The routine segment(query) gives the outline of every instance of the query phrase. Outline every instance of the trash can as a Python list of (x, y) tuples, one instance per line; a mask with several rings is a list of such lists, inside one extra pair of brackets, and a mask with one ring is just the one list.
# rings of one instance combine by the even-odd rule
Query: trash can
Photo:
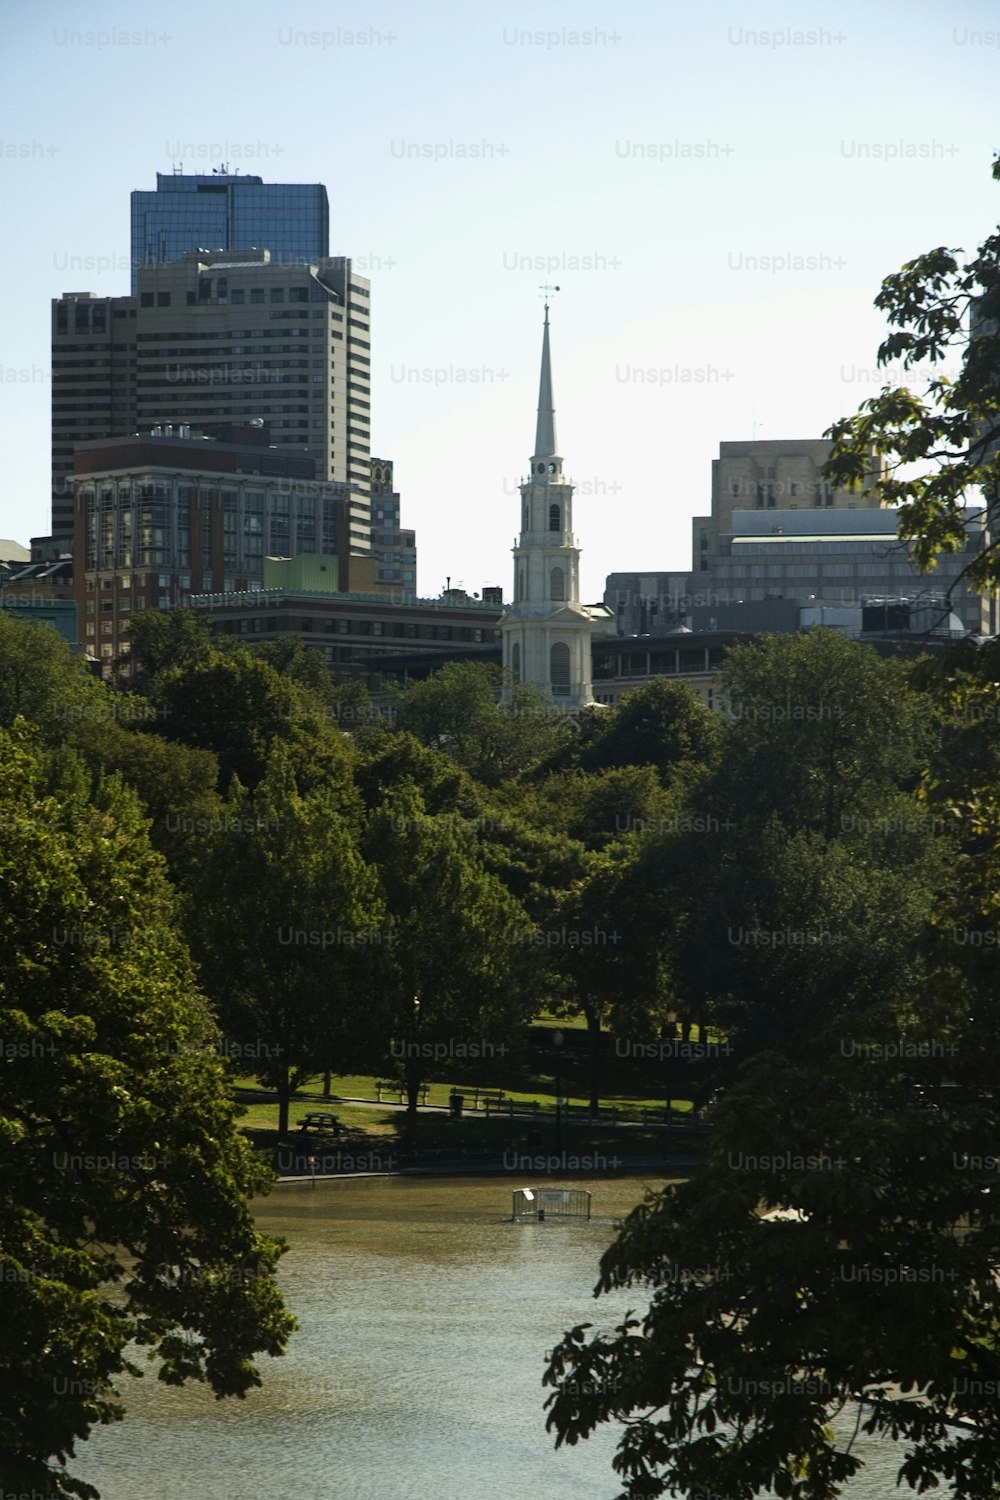
[(462, 1116), (464, 1103), (464, 1094), (454, 1089), (450, 1092), (450, 1110), (452, 1118), (459, 1118)]

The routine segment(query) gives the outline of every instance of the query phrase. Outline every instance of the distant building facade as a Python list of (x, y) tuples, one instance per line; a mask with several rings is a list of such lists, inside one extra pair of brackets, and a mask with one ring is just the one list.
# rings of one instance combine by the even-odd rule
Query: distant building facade
[(393, 461), (372, 457), (371, 462), (371, 550), (377, 584), (415, 598), (417, 591), (417, 562), (415, 532), (401, 527), (401, 505), (399, 493), (395, 491)]
[(390, 681), (408, 681), (407, 663), (420, 661), (419, 677), (453, 659), (500, 659), (499, 608), (471, 598), (433, 600), (357, 592), (337, 594), (299, 588), (272, 587), (258, 591), (194, 595), (187, 601), (190, 607), (207, 616), (215, 635), (236, 636), (250, 643), (295, 637), (321, 651), (335, 680), (358, 678), (377, 693)]
[(338, 571), (335, 587), (350, 583), (349, 516), (351, 493), (347, 486), (315, 478), (316, 463), (301, 451), (270, 448), (265, 428), (247, 428), (238, 442), (168, 433), (161, 430), (142, 437), (113, 439), (79, 446), (73, 478), (75, 589), (84, 642), (107, 670), (128, 656), (127, 625), (133, 613), (145, 608), (168, 608), (187, 602), (195, 592), (259, 590), (265, 584), (265, 558), (323, 554)]
[(833, 444), (827, 439), (773, 439), (720, 443), (719, 457), (712, 462), (711, 514), (695, 517), (692, 522), (692, 573), (712, 572), (722, 538), (731, 533), (734, 510), (791, 510), (866, 509), (879, 504), (871, 490), (885, 463), (872, 453), (872, 471), (861, 490), (854, 492), (835, 487), (821, 473), (831, 454)]

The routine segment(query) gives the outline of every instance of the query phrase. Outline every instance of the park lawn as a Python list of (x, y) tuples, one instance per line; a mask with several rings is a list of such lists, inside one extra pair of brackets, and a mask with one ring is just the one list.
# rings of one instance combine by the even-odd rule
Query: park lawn
[[(348, 1132), (379, 1136), (394, 1135), (405, 1111), (376, 1103), (373, 1077), (362, 1075), (333, 1076), (329, 1100), (322, 1094), (322, 1079), (315, 1078), (293, 1096), (289, 1116), (290, 1129), (295, 1130), (299, 1119), (311, 1110), (329, 1103)], [(239, 1118), (240, 1127), (257, 1130), (276, 1130), (279, 1109), (276, 1096), (248, 1077), (236, 1077), (233, 1087), (252, 1096), (240, 1101), (245, 1111)], [(497, 1124), (510, 1124), (505, 1105), (512, 1101), (516, 1109), (538, 1102), (537, 1118), (550, 1130), (554, 1127), (555, 1104), (552, 1079), (545, 1075), (536, 1078), (516, 1080), (523, 1085), (535, 1082), (537, 1086), (506, 1089)], [(478, 1122), (492, 1124), (498, 1113), (492, 1108), (488, 1122), (485, 1108), (473, 1109), (476, 1085), (436, 1081), (429, 1083), (427, 1103), (447, 1109), (453, 1089), (463, 1094), (464, 1105), (462, 1122), (448, 1121), (450, 1128), (469, 1129)], [(603, 1109), (615, 1108), (623, 1117), (641, 1118), (642, 1110), (651, 1111), (662, 1124), (665, 1104), (662, 1097), (640, 1097), (612, 1091), (601, 1096)], [(579, 1094), (566, 1091), (563, 1097), (570, 1103), (569, 1123), (575, 1130), (582, 1118), (586, 1100)], [(690, 1115), (691, 1101), (674, 1100), (671, 1119), (680, 1124)], [(437, 1118), (433, 1114), (421, 1115), (421, 1135), (425, 1123)], [(345, 1103), (346, 1099), (372, 1099), (372, 1104)], [(523, 1117), (512, 1123), (521, 1129), (530, 1123)], [(478, 1093), (496, 1094), (495, 1086)]]

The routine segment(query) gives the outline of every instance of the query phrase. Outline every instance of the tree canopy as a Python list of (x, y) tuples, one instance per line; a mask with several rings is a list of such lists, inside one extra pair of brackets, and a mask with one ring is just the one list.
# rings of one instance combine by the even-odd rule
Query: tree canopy
[(67, 1469), (75, 1446), (95, 1424), (122, 1417), (111, 1383), (121, 1372), (143, 1373), (128, 1344), (147, 1349), (165, 1383), (205, 1380), (218, 1396), (243, 1394), (259, 1382), (254, 1355), (282, 1353), (292, 1325), (273, 1278), (280, 1245), (255, 1231), (247, 1199), (267, 1187), (271, 1176), (238, 1132), (216, 1026), (194, 979), (162, 860), (150, 847), (139, 803), (115, 775), (96, 784), (72, 752), (45, 753), (24, 727), (0, 732), (0, 1117), (0, 1381), (6, 1394), (0, 1413), (0, 1469), (6, 1488), (58, 1495), (95, 1495)]

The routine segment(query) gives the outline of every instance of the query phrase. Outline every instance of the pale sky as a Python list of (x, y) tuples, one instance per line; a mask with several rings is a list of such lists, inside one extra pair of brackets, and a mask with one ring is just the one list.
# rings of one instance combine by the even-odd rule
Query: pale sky
[(557, 428), (566, 471), (578, 484), (573, 525), (582, 542), (582, 596), (599, 599), (608, 571), (690, 567), (690, 517), (709, 508), (711, 460), (725, 439), (814, 437), (879, 387), (874, 361), (884, 322), (871, 304), (884, 274), (937, 244), (973, 249), (1000, 220), (1000, 191), (989, 172), (999, 142), (1000, 10), (985, 2), (681, 4), (633, 0), (479, 6), (437, 3), (193, 5), (8, 0), (0, 13), (0, 193), (3, 312), (0, 534), (22, 541), (49, 531), (50, 298), (68, 290), (124, 295), (129, 289), (129, 195), (181, 160), (187, 173), (225, 163), (272, 181), (326, 183), (331, 203), (331, 253), (351, 255), (372, 282), (373, 452), (395, 460), (405, 525), (417, 528), (419, 593), (437, 595), (447, 576), (471, 591), (499, 582), (509, 597), (517, 492), (533, 444), (542, 312), (539, 285), (559, 283), (551, 315)]

